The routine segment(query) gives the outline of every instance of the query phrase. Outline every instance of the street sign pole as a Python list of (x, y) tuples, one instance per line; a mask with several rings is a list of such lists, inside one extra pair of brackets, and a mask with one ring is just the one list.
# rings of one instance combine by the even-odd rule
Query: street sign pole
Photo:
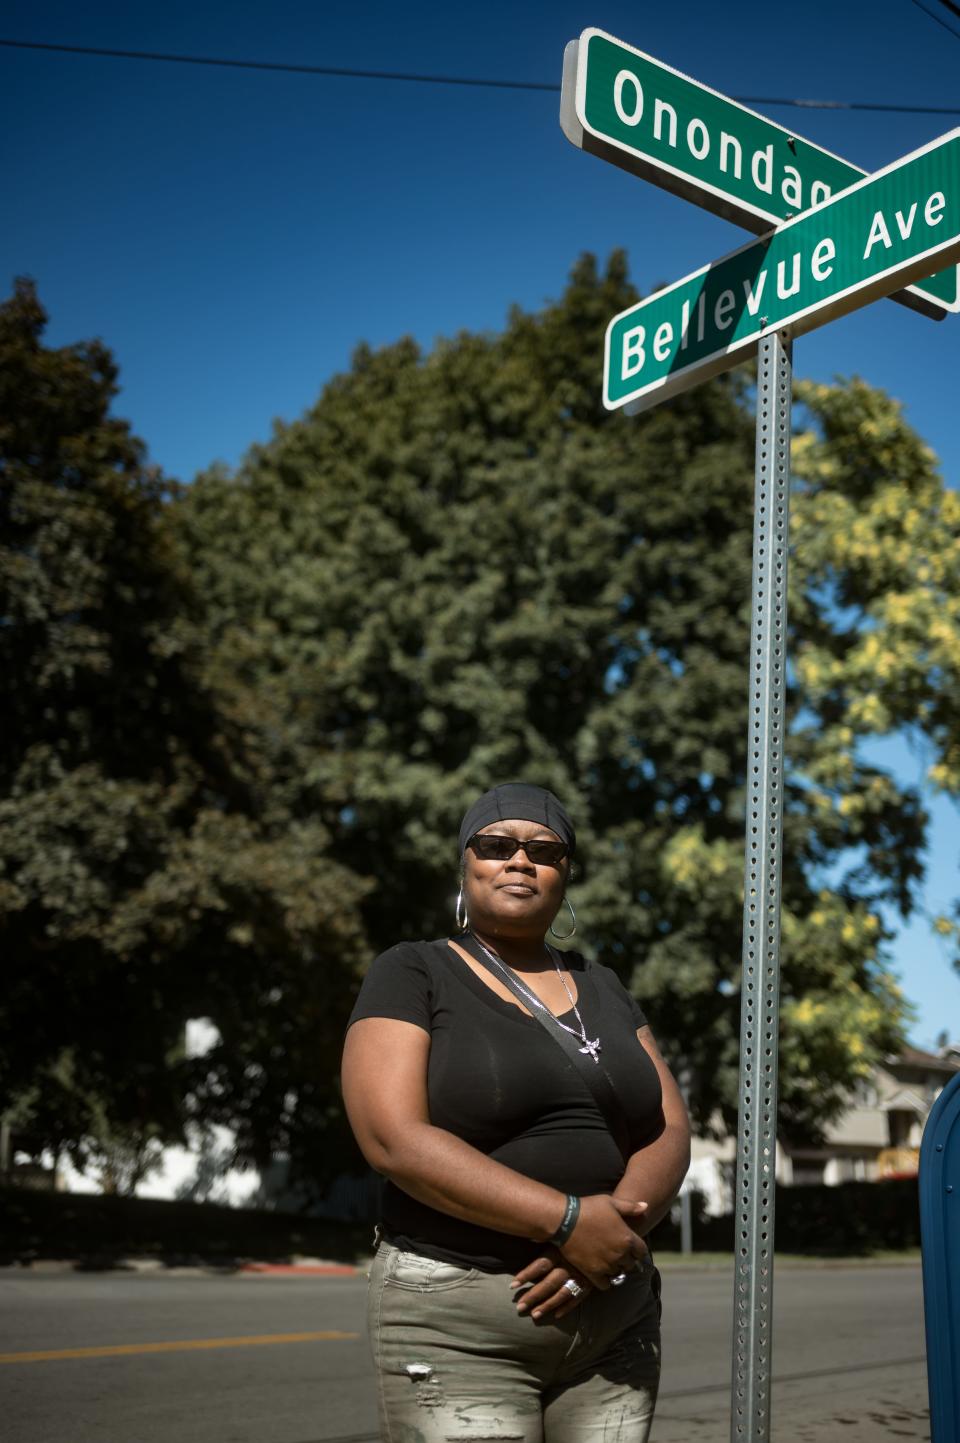
[(772, 1327), (780, 946), (780, 913), (784, 758), (792, 370), (790, 333), (772, 332), (761, 339), (757, 382), (755, 490), (747, 770), (738, 1135), (735, 1209), (736, 1234), (730, 1443), (768, 1443), (770, 1432), (770, 1368)]
[(773, 222), (767, 234), (622, 311), (610, 321), (605, 337), (603, 403), (635, 415), (757, 354), (758, 362), (743, 931), (731, 1423), (731, 1443), (769, 1443), (776, 1149), (790, 465), (793, 338), (906, 286), (895, 298), (935, 315), (960, 310), (960, 128), (870, 176), (599, 30), (588, 30), (565, 50), (560, 126), (574, 145), (754, 230)]

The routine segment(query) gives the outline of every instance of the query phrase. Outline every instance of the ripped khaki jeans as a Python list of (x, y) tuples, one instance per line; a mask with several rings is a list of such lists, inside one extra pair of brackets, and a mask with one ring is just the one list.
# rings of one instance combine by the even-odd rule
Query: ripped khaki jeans
[(369, 1327), (378, 1383), (382, 1443), (573, 1443), (647, 1443), (660, 1374), (659, 1277), (649, 1260), (619, 1288), (587, 1294), (580, 1306), (557, 1323), (537, 1322), (516, 1313), (507, 1273), (490, 1274), (405, 1252), (381, 1241), (371, 1272), (368, 1308)]

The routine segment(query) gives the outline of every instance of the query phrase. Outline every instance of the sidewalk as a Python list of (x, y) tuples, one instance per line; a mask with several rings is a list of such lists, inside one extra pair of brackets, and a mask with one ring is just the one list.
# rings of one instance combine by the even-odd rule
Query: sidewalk
[(180, 1276), (307, 1277), (365, 1277), (371, 1263), (367, 1257), (355, 1264), (310, 1257), (294, 1257), (290, 1262), (272, 1262), (244, 1259), (214, 1259), (144, 1256), (100, 1258), (93, 1256), (84, 1258), (37, 1259), (25, 1264), (14, 1263), (0, 1267), (0, 1275), (27, 1272), (58, 1274), (78, 1272), (119, 1272), (158, 1276)]
[[(930, 1443), (930, 1415), (924, 1378), (917, 1380), (882, 1378), (874, 1402), (865, 1408), (852, 1398), (847, 1406), (841, 1397), (826, 1397), (818, 1390), (804, 1400), (784, 1397), (785, 1384), (773, 1384), (771, 1443), (873, 1443), (893, 1443), (902, 1438), (917, 1443)], [(712, 1396), (698, 1409), (696, 1397), (676, 1402), (678, 1409), (675, 1414), (669, 1397), (660, 1398), (649, 1443), (730, 1443), (729, 1404)]]
[[(772, 1394), (772, 1443), (871, 1443), (890, 1443), (903, 1439), (926, 1443), (931, 1439), (925, 1369), (921, 1363), (877, 1374), (875, 1391), (865, 1407), (863, 1396), (863, 1379), (783, 1377), (779, 1383), (775, 1364)], [(699, 1400), (694, 1392), (671, 1397), (669, 1390), (659, 1400), (650, 1443), (730, 1443), (729, 1397), (704, 1394)]]
[(298, 1276), (307, 1277), (330, 1276), (356, 1276), (365, 1274), (368, 1264), (356, 1265), (332, 1262), (311, 1258), (300, 1258), (288, 1263), (246, 1262), (239, 1269), (240, 1273), (262, 1276)]

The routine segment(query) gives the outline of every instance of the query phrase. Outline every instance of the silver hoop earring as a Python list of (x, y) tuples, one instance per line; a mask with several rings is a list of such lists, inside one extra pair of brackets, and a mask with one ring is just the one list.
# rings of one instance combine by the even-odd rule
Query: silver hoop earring
[(564, 940), (568, 939), (574, 935), (577, 929), (577, 922), (575, 912), (572, 904), (565, 893), (563, 901), (568, 908), (572, 925), (569, 931), (563, 934), (557, 933), (552, 923), (549, 930), (552, 935), (558, 940)]
[(468, 918), (462, 885), (461, 884), (457, 898), (455, 912), (455, 923), (458, 931), (462, 932), (467, 930)]

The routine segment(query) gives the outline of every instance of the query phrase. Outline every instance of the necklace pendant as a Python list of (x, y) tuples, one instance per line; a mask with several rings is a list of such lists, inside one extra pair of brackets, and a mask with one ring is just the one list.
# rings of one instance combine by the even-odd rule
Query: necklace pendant
[(599, 1037), (591, 1041), (585, 1038), (584, 1041), (585, 1045), (579, 1048), (580, 1054), (589, 1054), (595, 1063), (599, 1064), (599, 1059), (598, 1055), (601, 1046)]

